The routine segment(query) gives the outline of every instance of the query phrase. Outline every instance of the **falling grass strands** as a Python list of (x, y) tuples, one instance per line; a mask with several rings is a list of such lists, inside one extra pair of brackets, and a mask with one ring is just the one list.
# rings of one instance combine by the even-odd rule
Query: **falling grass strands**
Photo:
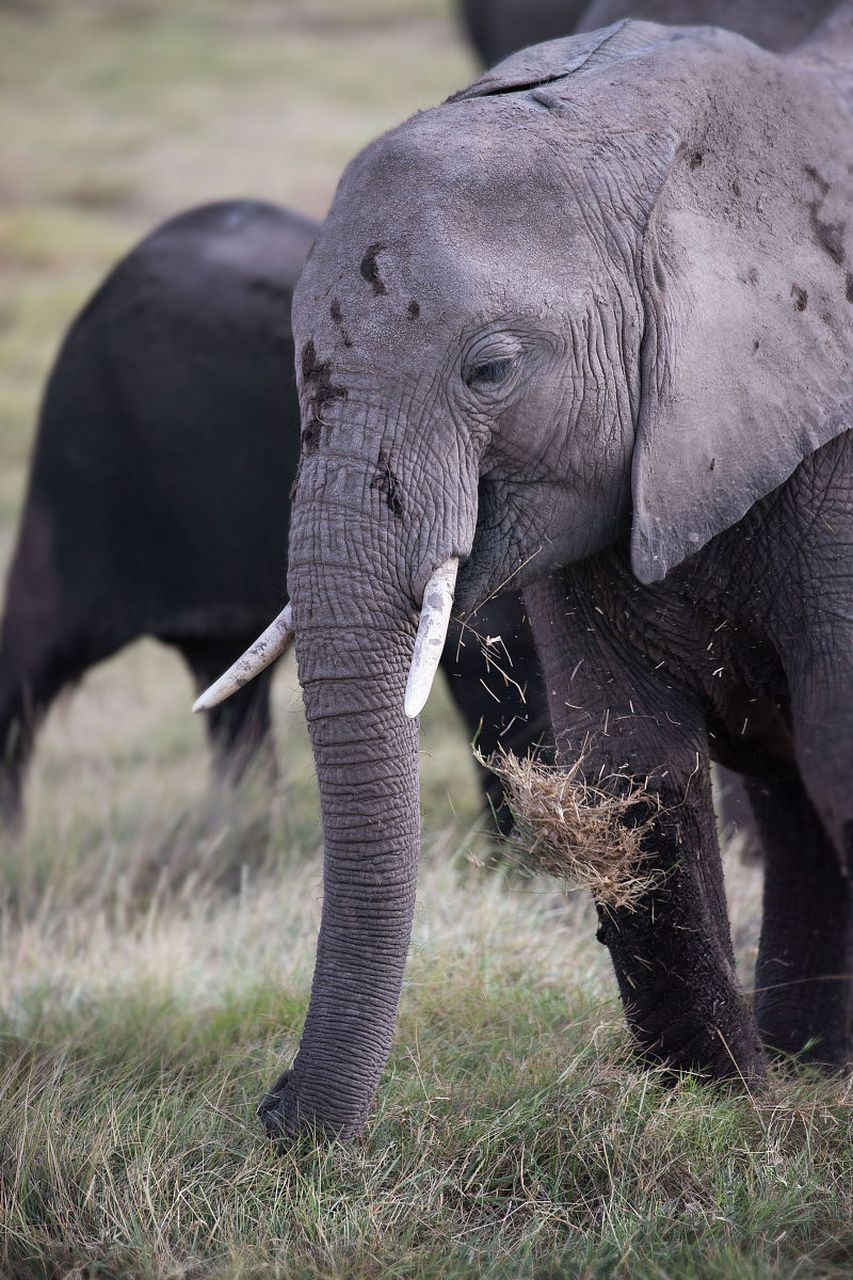
[(648, 856), (642, 849), (642, 839), (653, 823), (653, 814), (636, 822), (636, 808), (641, 801), (646, 811), (658, 809), (658, 802), (646, 787), (620, 775), (601, 779), (593, 786), (582, 777), (583, 753), (568, 767), (547, 765), (500, 750), (487, 759), (474, 750), (479, 762), (489, 768), (503, 782), (516, 826), (506, 842), (511, 850), (521, 857), (526, 867), (563, 880), (568, 888), (587, 888), (601, 907), (635, 909), (643, 897), (660, 882), (660, 874), (643, 868)]

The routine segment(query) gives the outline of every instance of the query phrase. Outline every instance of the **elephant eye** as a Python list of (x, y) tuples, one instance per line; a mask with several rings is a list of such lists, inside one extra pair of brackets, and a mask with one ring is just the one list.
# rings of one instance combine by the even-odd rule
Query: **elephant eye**
[(463, 373), (463, 380), (467, 386), (494, 386), (500, 384), (507, 376), (512, 366), (513, 361), (508, 358), (487, 361), (472, 366)]

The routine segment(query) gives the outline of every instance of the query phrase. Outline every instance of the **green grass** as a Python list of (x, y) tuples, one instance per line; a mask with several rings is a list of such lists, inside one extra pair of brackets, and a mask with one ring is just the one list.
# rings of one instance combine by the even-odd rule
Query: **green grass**
[[(443, 689), (430, 703), (422, 737), (425, 850), (414, 940), (392, 1060), (366, 1133), (349, 1147), (270, 1149), (252, 1115), (257, 1101), (295, 1049), (309, 988), (322, 882), (316, 788), (292, 665), (284, 664), (273, 694), (281, 778), (272, 797), (259, 776), (237, 796), (210, 794), (202, 724), (188, 714), (191, 682), (171, 653), (147, 641), (99, 668), (51, 716), (38, 746), (24, 840), (0, 849), (0, 1274), (9, 1277), (460, 1277), (839, 1278), (853, 1273), (853, 1150), (850, 1082), (779, 1073), (762, 1100), (715, 1094), (690, 1081), (672, 1088), (632, 1063), (609, 969), (588, 905), (548, 883), (490, 874), (465, 858), (484, 856), (471, 758)], [(65, 326), (111, 261), (155, 222), (195, 201), (249, 193), (322, 214), (341, 166), (361, 141), (461, 84), (471, 67), (441, 0), (181, 0), (18, 0), (0, 10), (0, 559), (9, 557), (41, 384)], [(734, 937), (744, 981), (749, 985), (758, 925), (759, 875), (728, 859)]]
[(498, 878), (461, 877), (446, 847), (429, 851), (397, 1045), (365, 1136), (348, 1147), (303, 1145), (278, 1153), (261, 1138), (252, 1115), (255, 1102), (295, 1046), (309, 982), (319, 866), (314, 858), (261, 877), (230, 898), (204, 892), (123, 918), (123, 929), (79, 901), (70, 913), (58, 904), (16, 924), (4, 945), (3, 963), (30, 961), (4, 992), (0, 1117), (0, 1197), (6, 1274), (114, 1276), (672, 1276), (849, 1276), (852, 1261), (850, 1099), (845, 1087), (807, 1076), (777, 1079), (764, 1100), (719, 1096), (689, 1080), (674, 1088), (632, 1065), (602, 958), (591, 946), (589, 912), (538, 884), (512, 893)]

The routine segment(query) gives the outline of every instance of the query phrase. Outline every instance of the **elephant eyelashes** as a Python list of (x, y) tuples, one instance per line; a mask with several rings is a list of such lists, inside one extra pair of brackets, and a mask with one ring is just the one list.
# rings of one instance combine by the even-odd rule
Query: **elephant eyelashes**
[(473, 366), (463, 374), (463, 380), (467, 386), (497, 386), (505, 380), (513, 363), (511, 359), (506, 358), (486, 362)]

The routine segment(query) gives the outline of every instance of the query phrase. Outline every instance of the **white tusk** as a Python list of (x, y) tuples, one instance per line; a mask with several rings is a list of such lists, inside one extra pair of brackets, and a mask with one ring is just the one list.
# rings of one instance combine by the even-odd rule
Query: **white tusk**
[(443, 651), (450, 619), (459, 559), (453, 556), (435, 569), (425, 589), (411, 667), (407, 683), (404, 705), (406, 716), (416, 718), (426, 704)]
[(269, 666), (288, 649), (294, 638), (294, 632), (291, 619), (291, 606), (289, 602), (282, 611), (242, 656), (218, 679), (198, 697), (192, 708), (193, 712), (207, 711), (224, 701), (248, 683)]

